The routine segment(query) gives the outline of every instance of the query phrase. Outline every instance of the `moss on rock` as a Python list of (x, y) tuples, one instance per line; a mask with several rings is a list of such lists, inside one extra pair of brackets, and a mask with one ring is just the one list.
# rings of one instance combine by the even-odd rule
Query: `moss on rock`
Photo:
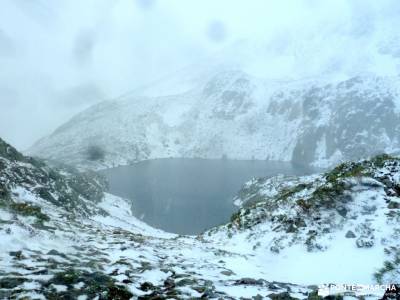
[(32, 216), (36, 218), (39, 224), (40, 223), (46, 222), (50, 221), (50, 219), (47, 215), (42, 212), (40, 207), (34, 205), (29, 203), (16, 203), (14, 202), (9, 205), (9, 208), (11, 211), (23, 216)]

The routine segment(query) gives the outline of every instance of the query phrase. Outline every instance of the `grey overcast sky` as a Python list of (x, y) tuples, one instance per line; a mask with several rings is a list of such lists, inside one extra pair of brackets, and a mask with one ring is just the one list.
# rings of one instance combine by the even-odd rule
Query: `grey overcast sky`
[(174, 71), (197, 62), (206, 62), (209, 57), (234, 57), (250, 73), (271, 78), (297, 78), (323, 75), (335, 71), (336, 75), (349, 76), (358, 72), (374, 72), (386, 75), (397, 75), (400, 69), (392, 60), (400, 56), (400, 33), (400, 1), (396, 0), (275, 0), (33, 0), (1, 0), (0, 5), (0, 136), (23, 151), (39, 138), (50, 133), (74, 114), (99, 101), (113, 97), (169, 74)]

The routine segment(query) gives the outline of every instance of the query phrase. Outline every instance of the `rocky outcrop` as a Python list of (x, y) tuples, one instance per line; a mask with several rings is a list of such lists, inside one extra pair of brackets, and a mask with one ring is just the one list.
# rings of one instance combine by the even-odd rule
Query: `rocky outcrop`
[[(376, 267), (365, 268), (370, 272), (369, 277), (379, 283), (397, 283), (400, 279), (400, 266), (398, 258), (400, 223), (400, 209), (391, 203), (398, 203), (400, 199), (400, 159), (386, 155), (380, 155), (368, 160), (344, 163), (324, 174), (296, 178), (282, 176), (275, 178), (255, 179), (245, 184), (235, 200), (241, 207), (228, 224), (211, 230), (205, 235), (205, 239), (215, 240), (219, 239), (226, 248), (236, 249), (233, 241), (241, 240), (241, 244), (248, 243), (255, 251), (264, 256), (275, 255), (275, 260), (280, 261), (280, 256), (285, 257), (281, 263), (273, 266), (284, 268), (292, 263), (291, 273), (302, 272), (296, 268), (298, 257), (305, 260), (308, 255), (311, 265), (314, 256), (301, 253), (318, 253), (328, 259), (320, 262), (320, 268), (326, 268), (330, 265), (329, 257), (345, 262), (344, 268), (351, 268), (355, 274), (360, 271), (360, 266), (354, 258), (363, 251), (365, 261), (364, 266), (368, 264), (367, 260), (373, 260), (384, 255), (385, 259), (373, 263)], [(313, 272), (309, 270), (306, 274), (310, 276)], [(229, 238), (223, 242), (223, 236)]]

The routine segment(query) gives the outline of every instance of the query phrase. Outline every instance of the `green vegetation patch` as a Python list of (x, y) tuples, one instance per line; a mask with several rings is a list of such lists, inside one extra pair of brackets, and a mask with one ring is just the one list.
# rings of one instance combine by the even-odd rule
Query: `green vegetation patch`
[(280, 203), (284, 203), (286, 202), (296, 194), (306, 189), (312, 188), (310, 187), (313, 185), (304, 183), (300, 183), (298, 184), (284, 189), (278, 194), (276, 203), (277, 202)]
[(38, 223), (41, 223), (50, 221), (50, 218), (45, 214), (41, 211), (41, 208), (30, 203), (19, 203), (11, 202), (8, 207), (11, 211), (23, 216), (31, 216), (35, 217), (38, 221)]
[(382, 168), (388, 162), (395, 161), (399, 162), (400, 160), (399, 158), (386, 154), (381, 154), (372, 158), (370, 161), (373, 165), (379, 168)]
[(369, 176), (370, 174), (367, 167), (366, 167), (364, 163), (360, 162), (354, 163), (356, 162), (347, 162), (341, 164), (336, 167), (331, 171), (325, 174), (325, 176), (326, 180), (330, 183), (334, 183), (341, 179), (355, 177), (365, 176)]
[(343, 193), (346, 189), (346, 183), (342, 181), (338, 180), (333, 182), (319, 186), (311, 195), (306, 202), (310, 207), (321, 207), (334, 208), (339, 200), (343, 199), (342, 197)]

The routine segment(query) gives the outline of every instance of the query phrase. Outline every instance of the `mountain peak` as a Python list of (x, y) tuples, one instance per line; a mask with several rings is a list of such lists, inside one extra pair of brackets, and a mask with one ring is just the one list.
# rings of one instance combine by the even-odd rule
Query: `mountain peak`
[[(366, 74), (337, 82), (318, 80), (271, 82), (255, 78), (240, 70), (226, 69), (215, 73), (198, 82), (197, 87), (183, 93), (160, 97), (128, 96), (122, 100), (103, 103), (89, 108), (58, 129), (52, 135), (41, 140), (30, 149), (30, 153), (74, 164), (79, 167), (96, 169), (127, 164), (147, 159), (170, 157), (187, 157), (220, 158), (226, 156), (237, 159), (265, 159), (286, 161), (322, 167), (332, 166), (341, 160), (356, 159), (381, 152), (396, 153), (400, 152), (400, 98), (398, 77), (383, 77)], [(104, 159), (97, 161), (89, 161), (87, 151), (94, 144), (101, 147), (104, 153)]]

